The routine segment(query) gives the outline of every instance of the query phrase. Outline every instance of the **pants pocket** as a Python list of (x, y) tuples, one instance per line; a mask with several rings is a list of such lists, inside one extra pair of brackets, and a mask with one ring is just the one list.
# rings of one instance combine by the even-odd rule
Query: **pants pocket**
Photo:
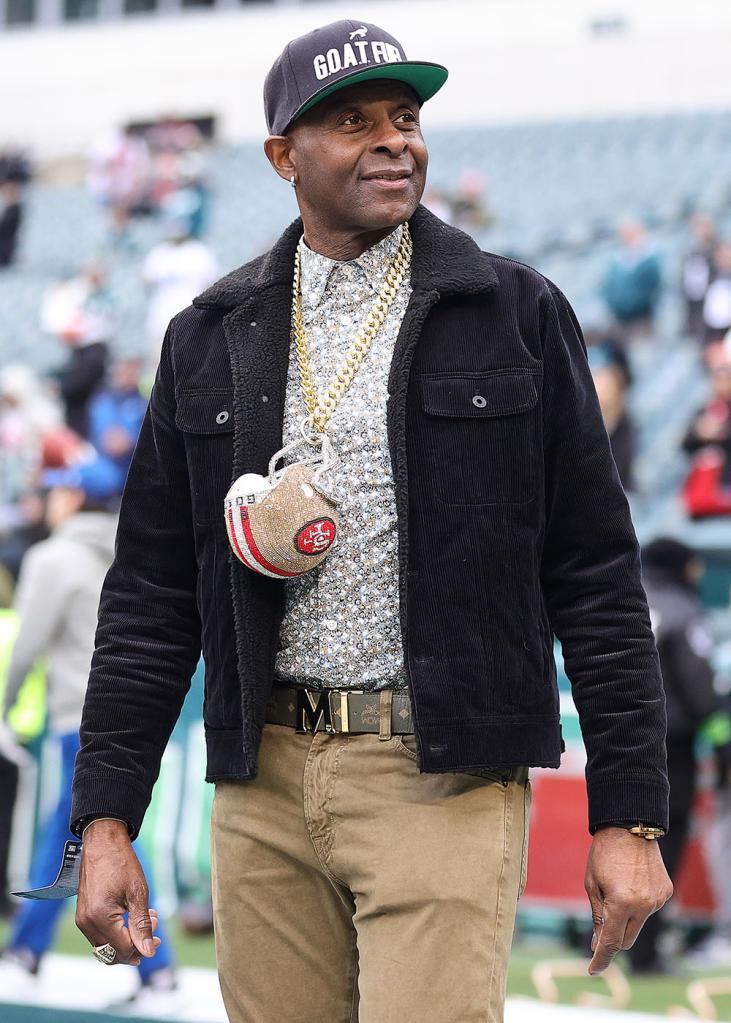
[(391, 740), (394, 748), (400, 753), (415, 762), (417, 761), (417, 745), (416, 736), (410, 732), (403, 734), (397, 734), (393, 735)]

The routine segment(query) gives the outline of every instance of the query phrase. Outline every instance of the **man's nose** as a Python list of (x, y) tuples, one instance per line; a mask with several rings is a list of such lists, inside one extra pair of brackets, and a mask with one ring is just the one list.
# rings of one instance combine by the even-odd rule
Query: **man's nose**
[(400, 156), (405, 152), (408, 147), (408, 141), (403, 134), (389, 119), (382, 125), (376, 133), (373, 144), (373, 151), (381, 153), (386, 153), (394, 158)]

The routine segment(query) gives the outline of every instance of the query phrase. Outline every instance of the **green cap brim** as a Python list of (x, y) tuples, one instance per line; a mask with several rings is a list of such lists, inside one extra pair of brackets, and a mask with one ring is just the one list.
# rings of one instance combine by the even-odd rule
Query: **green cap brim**
[(292, 117), (290, 124), (326, 97), (344, 88), (360, 82), (377, 79), (389, 79), (404, 82), (414, 89), (422, 103), (434, 96), (444, 84), (448, 76), (448, 70), (442, 65), (426, 62), (395, 61), (353, 72), (341, 78), (337, 82), (324, 87), (301, 106)]

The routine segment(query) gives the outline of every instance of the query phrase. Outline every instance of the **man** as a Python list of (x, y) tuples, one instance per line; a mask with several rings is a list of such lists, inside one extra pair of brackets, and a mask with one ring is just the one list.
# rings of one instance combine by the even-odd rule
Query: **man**
[[(704, 563), (694, 550), (673, 537), (659, 536), (642, 550), (643, 583), (648, 599), (666, 693), (667, 711), (667, 760), (670, 785), (669, 819), (670, 833), (658, 842), (668, 874), (673, 878), (677, 872), (689, 832), (696, 789), (696, 741), (700, 734), (713, 749), (717, 760), (720, 788), (727, 781), (731, 760), (731, 721), (714, 686), (713, 656), (713, 636), (704, 618), (698, 583), (705, 570)], [(671, 969), (662, 956), (660, 941), (665, 914), (659, 913), (650, 919), (628, 955), (635, 973), (663, 973)]]
[[(667, 826), (663, 693), (629, 511), (609, 448), (578, 325), (562, 293), (524, 264), (488, 254), (420, 206), (428, 161), (418, 111), (447, 79), (442, 66), (405, 61), (402, 45), (378, 27), (341, 20), (291, 42), (266, 77), (267, 155), (277, 174), (294, 185), (301, 214), (267, 254), (221, 279), (172, 321), (123, 500), (115, 562), (105, 583), (76, 771), (72, 827), (84, 840), (77, 923), (99, 954), (125, 963), (154, 953), (144, 877), (130, 851), (202, 642), (206, 664), (207, 779), (217, 782), (212, 827), (214, 909), (219, 975), (232, 1021), (501, 1020), (516, 903), (525, 883), (530, 765), (559, 766), (561, 748), (552, 632), (561, 637), (588, 748), (590, 828), (595, 835), (586, 877), (597, 932), (590, 972), (601, 972), (672, 892), (655, 843), (628, 831), (634, 824), (651, 835)], [(307, 481), (307, 455), (290, 475), (275, 476), (281, 446), (305, 442), (328, 474)], [(278, 484), (261, 506), (246, 490), (223, 511), (228, 486), (241, 477), (251, 491)], [(304, 523), (299, 513), (309, 499), (333, 512)], [(266, 508), (283, 529), (269, 534)]]
[(44, 300), (41, 313), (41, 323), (44, 328), (54, 333), (70, 350), (69, 358), (58, 374), (59, 395), (64, 406), (66, 425), (86, 440), (89, 435), (89, 406), (93, 396), (103, 385), (107, 371), (109, 355), (109, 342), (113, 337), (117, 327), (115, 300), (109, 288), (104, 266), (92, 263), (76, 277), (61, 283), (49, 290)]
[(685, 322), (681, 328), (700, 345), (704, 343), (705, 329), (703, 314), (704, 300), (714, 273), (713, 255), (718, 243), (715, 223), (709, 215), (700, 211), (696, 211), (689, 217), (688, 226), (691, 241), (688, 250), (684, 253), (681, 265), (681, 288), (685, 304)]
[(191, 216), (168, 215), (164, 221), (164, 239), (151, 248), (142, 265), (141, 275), (149, 294), (146, 328), (150, 347), (149, 357), (152, 373), (156, 369), (160, 354), (161, 341), (171, 317), (189, 297), (213, 282), (220, 272), (217, 260), (208, 245), (193, 235)]
[(117, 473), (119, 490), (122, 491), (147, 406), (147, 398), (142, 394), (140, 385), (142, 368), (141, 360), (133, 358), (121, 358), (112, 367), (110, 383), (93, 397), (89, 409), (89, 440), (98, 452)]
[(618, 229), (619, 248), (607, 267), (601, 287), (601, 294), (604, 299), (625, 339), (631, 339), (635, 333), (647, 335), (652, 333), (654, 317), (660, 297), (662, 281), (660, 256), (653, 243), (649, 240), (645, 226), (640, 220), (628, 217), (621, 222)]
[[(58, 747), (61, 768), (56, 804), (39, 831), (31, 873), (34, 888), (52, 884), (65, 842), (73, 837), (68, 833), (74, 760), (79, 747), (79, 724), (92, 654), (100, 589), (112, 559), (116, 517), (107, 507), (116, 494), (117, 473), (102, 459), (44, 472), (40, 480), (48, 490), (46, 518), (52, 535), (31, 547), (23, 559), (15, 600), (19, 626), (8, 668), (6, 688), (0, 708), (0, 722), (12, 711), (24, 680), (40, 658), (47, 660), (46, 685), (49, 732)], [(58, 899), (24, 902), (12, 922), (7, 947), (0, 954), (0, 990), (11, 1001), (13, 991), (26, 992), (52, 945), (66, 902)], [(138, 1010), (175, 1008), (175, 976), (171, 951), (167, 946), (158, 960), (140, 962), (140, 985), (129, 1001)]]

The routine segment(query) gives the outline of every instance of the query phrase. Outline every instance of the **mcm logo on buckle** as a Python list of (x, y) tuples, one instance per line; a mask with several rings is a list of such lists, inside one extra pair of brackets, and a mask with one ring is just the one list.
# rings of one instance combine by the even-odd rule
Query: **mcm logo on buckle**
[[(309, 691), (305, 689), (297, 689), (297, 705), (295, 731), (301, 733), (305, 733), (309, 731), (315, 732), (320, 721), (324, 720), (326, 732), (334, 732), (330, 705), (329, 694), (324, 691), (317, 694), (317, 698)], [(308, 722), (311, 727), (307, 727)]]

